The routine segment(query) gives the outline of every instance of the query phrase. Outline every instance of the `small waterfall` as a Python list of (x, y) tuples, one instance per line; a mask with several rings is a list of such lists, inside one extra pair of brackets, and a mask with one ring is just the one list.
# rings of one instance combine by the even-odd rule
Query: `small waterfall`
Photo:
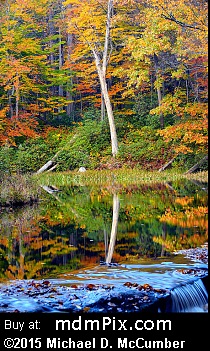
[(172, 303), (171, 308), (171, 312), (205, 312), (208, 302), (208, 293), (201, 279), (197, 279), (199, 280), (194, 281), (191, 283), (187, 283), (186, 285), (182, 285), (175, 288), (171, 290), (171, 301)]

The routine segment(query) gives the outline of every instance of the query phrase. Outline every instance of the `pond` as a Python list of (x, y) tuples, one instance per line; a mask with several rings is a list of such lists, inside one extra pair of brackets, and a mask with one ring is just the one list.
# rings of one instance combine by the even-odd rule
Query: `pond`
[[(130, 300), (140, 291), (141, 302), (154, 301), (158, 293), (165, 297), (170, 293), (173, 299), (173, 306), (170, 311), (186, 312), (191, 308), (200, 312), (206, 311), (208, 295), (202, 279), (208, 276), (207, 248), (208, 234), (208, 196), (206, 183), (194, 182), (185, 179), (168, 183), (141, 184), (122, 187), (99, 187), (75, 186), (58, 188), (43, 185), (43, 198), (38, 204), (17, 209), (2, 209), (0, 216), (0, 311), (35, 311), (38, 305), (43, 304), (51, 311), (70, 310), (70, 305), (65, 305), (66, 298), (62, 300), (62, 296), (73, 291), (75, 299), (71, 298), (72, 308), (80, 310), (85, 308), (89, 309), (100, 300), (98, 307), (101, 311), (105, 308), (101, 301), (108, 294), (108, 310), (114, 308), (122, 312), (122, 304), (116, 303), (116, 296), (131, 295)], [(138, 310), (140, 304), (132, 302), (132, 308)], [(186, 297), (185, 285), (191, 297)], [(40, 294), (35, 294), (34, 290), (39, 290)], [(150, 292), (150, 296), (145, 295), (145, 291)], [(112, 294), (115, 301), (109, 299)], [(43, 295), (44, 302), (39, 298)]]

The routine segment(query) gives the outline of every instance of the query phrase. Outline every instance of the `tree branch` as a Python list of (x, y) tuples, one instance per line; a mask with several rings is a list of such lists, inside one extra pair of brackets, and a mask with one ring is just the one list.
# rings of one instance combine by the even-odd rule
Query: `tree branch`
[(195, 25), (191, 25), (183, 22), (176, 19), (172, 13), (171, 14), (167, 16), (163, 14), (162, 15), (163, 18), (174, 22), (181, 26), (182, 27), (194, 29), (202, 31), (204, 31), (203, 29)]

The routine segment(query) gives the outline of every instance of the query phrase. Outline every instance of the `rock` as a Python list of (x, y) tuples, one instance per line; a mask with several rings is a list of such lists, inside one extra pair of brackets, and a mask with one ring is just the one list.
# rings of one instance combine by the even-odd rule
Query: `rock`
[(80, 167), (78, 171), (81, 172), (85, 172), (86, 170), (86, 168), (84, 167)]

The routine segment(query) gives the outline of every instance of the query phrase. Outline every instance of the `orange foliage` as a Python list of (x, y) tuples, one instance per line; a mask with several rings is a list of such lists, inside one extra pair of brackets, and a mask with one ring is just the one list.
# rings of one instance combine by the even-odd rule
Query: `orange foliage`
[(199, 206), (198, 208), (193, 208), (187, 209), (183, 212), (172, 213), (169, 209), (165, 212), (165, 214), (161, 216), (160, 221), (161, 222), (165, 222), (173, 225), (177, 225), (182, 227), (186, 227), (190, 228), (197, 227), (207, 230), (208, 226), (208, 220), (207, 216), (208, 212), (208, 208), (206, 207)]
[(164, 240), (162, 237), (158, 237), (154, 236), (153, 241), (159, 244), (164, 245), (164, 248), (170, 252), (186, 248), (195, 248), (200, 246), (204, 244), (208, 238), (207, 234), (203, 235), (195, 234), (188, 237), (186, 234), (182, 234), (178, 237), (174, 236), (166, 235), (166, 237)]
[(27, 138), (34, 138), (38, 136), (36, 129), (38, 125), (38, 123), (35, 118), (30, 117), (30, 114), (26, 113), (21, 113), (18, 117), (14, 116), (10, 119), (6, 116), (8, 109), (4, 108), (1, 112), (0, 110), (0, 120), (1, 124), (0, 131), (0, 145), (11, 145), (15, 146), (16, 145), (15, 141), (15, 137), (22, 136), (26, 137)]
[(175, 201), (175, 203), (177, 203), (183, 206), (183, 207), (186, 206), (194, 201), (194, 199), (195, 198), (186, 196), (181, 198), (176, 198)]
[[(173, 105), (174, 112), (176, 109), (176, 115), (179, 115), (181, 117), (181, 121), (177, 124), (167, 127), (163, 130), (159, 130), (159, 134), (163, 137), (166, 142), (174, 142), (174, 150), (176, 154), (181, 153), (202, 152), (207, 153), (208, 143), (208, 119), (207, 121), (208, 108), (207, 104), (203, 103), (196, 103), (188, 104), (183, 107), (178, 104)], [(163, 101), (160, 110), (165, 113), (172, 112), (172, 108), (168, 98)], [(188, 121), (184, 116), (188, 115)], [(155, 113), (156, 108), (152, 113)]]

